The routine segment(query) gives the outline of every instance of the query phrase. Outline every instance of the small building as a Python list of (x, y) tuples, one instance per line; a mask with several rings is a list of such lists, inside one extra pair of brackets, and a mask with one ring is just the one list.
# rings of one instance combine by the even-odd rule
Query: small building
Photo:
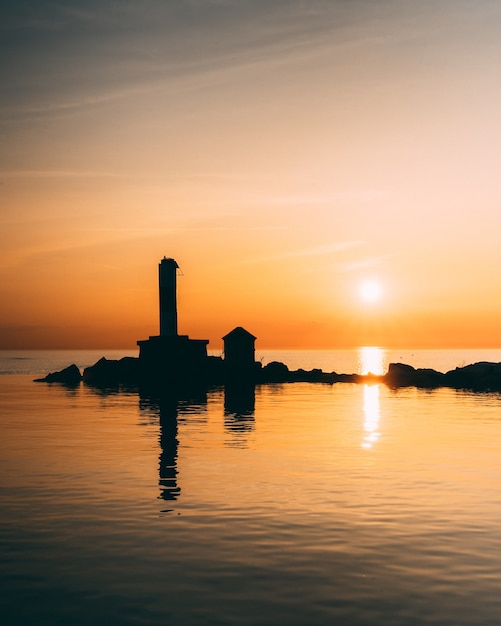
[(234, 329), (223, 337), (224, 347), (224, 360), (226, 367), (230, 367), (238, 369), (255, 368), (255, 345), (256, 337), (240, 326)]

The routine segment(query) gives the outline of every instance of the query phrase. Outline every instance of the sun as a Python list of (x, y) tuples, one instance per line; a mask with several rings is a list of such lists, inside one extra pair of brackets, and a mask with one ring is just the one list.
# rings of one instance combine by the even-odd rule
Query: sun
[(383, 291), (381, 284), (375, 280), (366, 280), (360, 284), (358, 289), (358, 293), (361, 299), (365, 302), (370, 303), (374, 303), (382, 299)]

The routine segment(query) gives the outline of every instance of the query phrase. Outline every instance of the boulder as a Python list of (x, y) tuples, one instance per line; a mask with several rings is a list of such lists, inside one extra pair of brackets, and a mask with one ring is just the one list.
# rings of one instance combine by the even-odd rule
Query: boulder
[(62, 370), (56, 372), (50, 373), (43, 378), (35, 379), (34, 383), (35, 382), (46, 382), (53, 383), (51, 382), (61, 383), (69, 385), (77, 384), (81, 381), (82, 377), (81, 373), (78, 367), (74, 364), (73, 364)]
[(93, 365), (89, 367), (85, 368), (83, 375), (84, 382), (91, 385), (103, 386), (116, 385), (122, 383), (134, 384), (138, 382), (139, 372), (139, 359), (132, 357), (125, 357), (119, 360), (109, 360), (103, 357)]
[(427, 368), (415, 368), (409, 365), (400, 363), (390, 363), (387, 374), (383, 378), (384, 382), (391, 387), (395, 387), (414, 386), (422, 388), (434, 388), (445, 385), (445, 375), (435, 370)]
[(263, 367), (261, 371), (261, 380), (264, 382), (288, 382), (290, 379), (290, 375), (289, 368), (284, 363), (273, 361)]
[(486, 390), (501, 391), (501, 363), (479, 362), (466, 366), (457, 368), (448, 372), (444, 375), (447, 386), (458, 388), (477, 390)]

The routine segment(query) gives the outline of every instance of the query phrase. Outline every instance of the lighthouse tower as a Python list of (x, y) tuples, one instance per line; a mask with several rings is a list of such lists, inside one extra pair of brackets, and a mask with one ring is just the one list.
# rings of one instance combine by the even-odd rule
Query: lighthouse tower
[(207, 348), (208, 340), (191, 339), (186, 335), (178, 335), (176, 281), (177, 277), (178, 263), (172, 258), (164, 257), (159, 264), (159, 296), (160, 334), (137, 342), (140, 349), (139, 358), (142, 371), (146, 381), (160, 383), (167, 382), (186, 382), (194, 377), (199, 379), (204, 376), (207, 365)]
[(174, 259), (164, 257), (159, 264), (159, 294), (160, 316), (160, 336), (177, 336), (177, 319), (176, 278), (177, 270), (179, 266)]

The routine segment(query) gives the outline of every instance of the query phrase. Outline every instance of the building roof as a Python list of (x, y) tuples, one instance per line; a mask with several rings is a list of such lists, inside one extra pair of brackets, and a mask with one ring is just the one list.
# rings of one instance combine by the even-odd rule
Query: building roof
[(179, 266), (175, 260), (175, 259), (169, 257), (164, 256), (162, 260), (161, 258), (161, 264), (169, 264), (173, 265), (177, 268), (179, 268)]
[(249, 332), (247, 330), (240, 326), (238, 326), (231, 331), (223, 337), (223, 341), (227, 340), (228, 338), (232, 339), (241, 337), (242, 338), (244, 337), (251, 338), (256, 341), (256, 337)]

